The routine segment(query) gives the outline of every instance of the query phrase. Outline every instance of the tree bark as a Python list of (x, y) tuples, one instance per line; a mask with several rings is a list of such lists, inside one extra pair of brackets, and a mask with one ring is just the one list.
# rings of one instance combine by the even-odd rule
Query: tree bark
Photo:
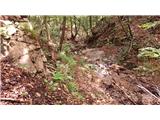
[(63, 50), (62, 49), (63, 43), (65, 38), (65, 34), (66, 20), (66, 16), (63, 17), (62, 26), (62, 32), (60, 42), (59, 51)]
[(54, 44), (51, 38), (51, 37), (48, 25), (47, 16), (45, 16), (44, 19), (45, 28), (47, 37), (47, 42), (48, 50), (51, 56), (51, 59), (55, 61), (57, 58), (57, 56), (54, 48)]
[(92, 29), (92, 16), (89, 16), (89, 20), (90, 30)]

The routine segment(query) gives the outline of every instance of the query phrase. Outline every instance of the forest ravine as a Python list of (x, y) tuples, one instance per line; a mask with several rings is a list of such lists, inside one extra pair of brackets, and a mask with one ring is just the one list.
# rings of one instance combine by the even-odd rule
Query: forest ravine
[(0, 98), (0, 105), (83, 105), (149, 105), (149, 104), (156, 105), (160, 105), (160, 16), (22, 16), (0, 16), (0, 26), (1, 44), (0, 61), (1, 65)]

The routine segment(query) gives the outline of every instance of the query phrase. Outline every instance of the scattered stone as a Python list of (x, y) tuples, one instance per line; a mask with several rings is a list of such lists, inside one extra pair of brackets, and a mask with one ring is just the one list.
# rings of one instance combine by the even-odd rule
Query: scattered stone
[(36, 96), (39, 97), (41, 97), (41, 94), (37, 92), (36, 91)]

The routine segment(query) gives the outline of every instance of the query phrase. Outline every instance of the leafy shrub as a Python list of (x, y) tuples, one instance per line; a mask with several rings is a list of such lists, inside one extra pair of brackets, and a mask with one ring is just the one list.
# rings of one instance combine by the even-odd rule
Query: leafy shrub
[(54, 91), (55, 91), (57, 87), (59, 84), (60, 83), (56, 83), (52, 81), (48, 81), (46, 78), (44, 81), (44, 83), (48, 86), (49, 90)]
[(77, 89), (77, 85), (73, 82), (69, 82), (67, 85), (69, 91), (71, 92), (75, 92), (79, 89)]
[[(54, 81), (50, 82), (49, 86), (52, 88), (53, 86), (54, 90), (56, 86), (54, 86), (55, 83), (62, 82), (68, 83), (69, 82), (74, 79), (73, 78), (74, 73), (73, 75), (74, 70), (73, 69), (76, 64), (76, 62), (73, 58), (72, 56), (66, 55), (66, 54), (64, 51), (59, 54), (59, 59), (60, 57), (61, 61), (56, 61), (56, 67), (57, 65), (56, 71), (54, 71), (52, 75), (53, 80)], [(69, 86), (70, 90), (74, 89), (74, 85), (69, 83)]]
[(53, 78), (52, 76), (53, 80), (52, 81), (48, 83), (48, 85), (51, 90), (55, 90), (57, 86), (58, 83), (61, 82), (65, 83), (68, 89), (72, 94), (73, 95), (81, 99), (84, 97), (78, 92), (78, 88), (74, 81), (73, 82), (75, 67), (76, 64), (77, 66), (77, 61), (75, 60), (73, 56), (70, 52), (70, 47), (68, 44), (64, 46), (63, 51), (59, 53), (59, 60), (56, 61), (56, 71), (53, 72)]
[(138, 59), (139, 58), (160, 58), (160, 49), (158, 49), (150, 47), (145, 47), (147, 48), (143, 48), (139, 49)]
[(160, 58), (160, 49), (158, 49), (151, 47), (145, 47), (147, 48), (143, 48), (139, 49), (139, 52), (138, 57), (141, 61), (142, 63), (140, 64), (142, 65), (135, 69), (135, 70), (142, 74), (152, 74), (159, 73), (160, 71), (160, 66), (159, 68), (160, 60), (159, 62)]
[(73, 92), (72, 95), (76, 96), (78, 99), (83, 100), (84, 98), (84, 96), (79, 92)]
[(64, 76), (61, 72), (57, 71), (54, 73), (53, 74), (53, 79), (56, 81), (62, 81), (64, 78)]
[(147, 30), (151, 28), (153, 28), (160, 24), (160, 21), (153, 21), (155, 22), (150, 22), (140, 25), (139, 27), (143, 29)]
[(66, 53), (64, 52), (60, 52), (59, 56), (62, 61), (72, 66), (76, 65), (76, 62), (71, 55), (66, 55)]
[[(58, 73), (58, 80), (60, 75), (62, 79), (62, 75), (64, 80), (73, 80), (73, 72), (74, 72), (74, 70), (70, 68), (70, 66), (68, 64), (58, 63), (56, 65), (57, 65), (57, 69), (56, 69), (56, 72), (52, 75), (55, 76), (56, 75), (56, 78), (57, 78), (57, 75), (55, 73)], [(59, 75), (59, 74), (61, 74)], [(54, 79), (54, 77), (53, 78)]]
[(71, 49), (72, 45), (67, 43), (64, 43), (63, 47), (63, 51), (66, 53), (70, 53), (71, 51)]
[(72, 94), (73, 95), (78, 98), (82, 100), (83, 98), (84, 100), (84, 98), (80, 92), (78, 90), (78, 86), (73, 82), (71, 81), (67, 83), (67, 87), (68, 89)]

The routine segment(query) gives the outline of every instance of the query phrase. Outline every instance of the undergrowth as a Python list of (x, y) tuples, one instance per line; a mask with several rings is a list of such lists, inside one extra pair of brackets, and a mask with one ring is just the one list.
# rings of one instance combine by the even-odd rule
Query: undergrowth
[(83, 99), (83, 97), (79, 91), (78, 92), (78, 87), (74, 80), (75, 70), (78, 63), (74, 58), (74, 56), (71, 52), (70, 45), (66, 44), (65, 43), (62, 51), (58, 53), (58, 60), (56, 62), (56, 69), (52, 74), (52, 81), (49, 83), (48, 84), (46, 79), (45, 82), (46, 83), (47, 83), (50, 89), (50, 90), (55, 91), (58, 86), (59, 83), (64, 83), (66, 86), (69, 92), (70, 92), (76, 97), (80, 99)]
[(140, 74), (144, 75), (151, 74), (153, 75), (158, 73), (159, 75), (160, 73), (160, 49), (158, 49), (150, 47), (145, 47), (147, 48), (143, 48), (139, 49), (139, 54), (137, 56), (141, 64), (139, 67), (138, 67), (134, 69), (140, 73)]

